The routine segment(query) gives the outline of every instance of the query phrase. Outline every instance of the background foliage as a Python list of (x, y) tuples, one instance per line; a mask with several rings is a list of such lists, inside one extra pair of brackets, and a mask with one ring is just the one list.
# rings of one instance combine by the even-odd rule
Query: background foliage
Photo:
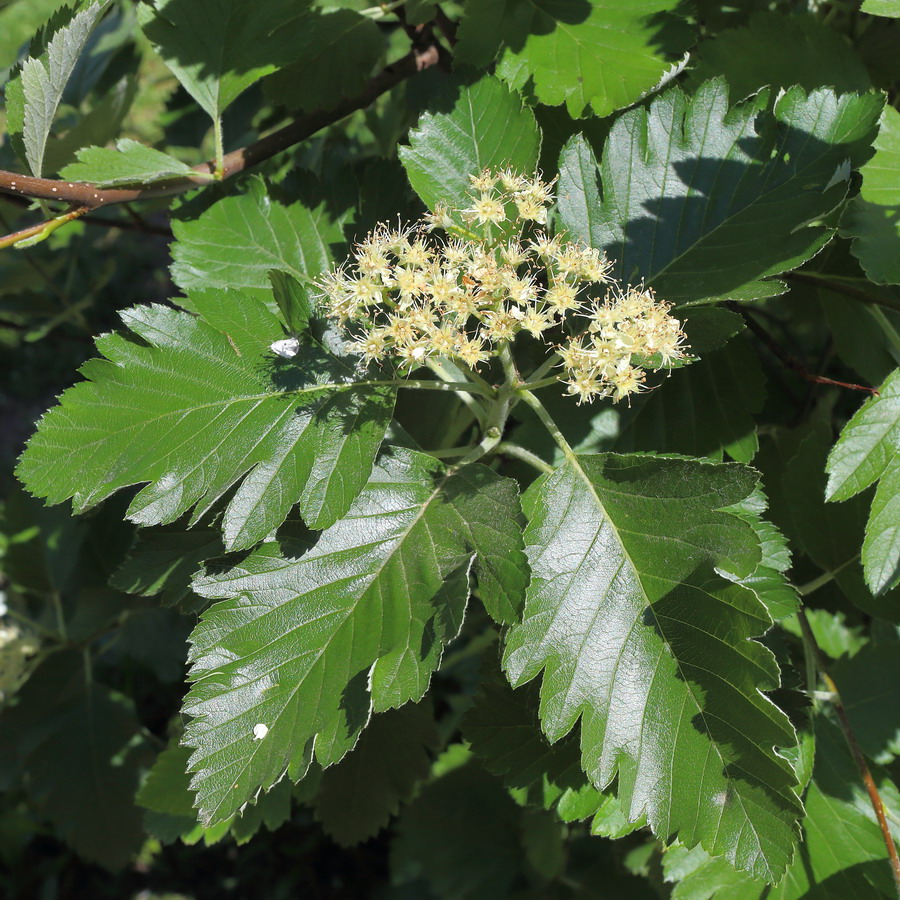
[[(427, 898), (893, 898), (900, 889), (900, 691), (900, 4), (895, 0), (746, 0), (478, 0), (368, 4), (359, 0), (0, 0), (0, 343), (0, 487), (0, 888), (9, 897), (235, 896)], [(622, 284), (646, 282), (683, 322), (693, 358), (628, 403), (580, 405), (542, 377), (540, 345), (518, 340), (510, 364), (416, 370), (412, 391), (389, 371), (362, 371), (317, 310), (315, 285), (378, 221), (410, 221), (437, 204), (465, 208), (474, 175), (489, 166), (557, 178), (549, 228), (607, 253)]]

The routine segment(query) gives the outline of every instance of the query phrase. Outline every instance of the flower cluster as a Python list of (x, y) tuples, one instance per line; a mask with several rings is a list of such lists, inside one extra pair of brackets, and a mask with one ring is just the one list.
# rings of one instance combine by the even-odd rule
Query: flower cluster
[[(610, 275), (612, 264), (601, 252), (544, 232), (553, 184), (511, 172), (486, 170), (473, 178), (469, 206), (456, 210), (440, 205), (414, 226), (393, 229), (381, 224), (356, 246), (352, 261), (319, 280), (325, 311), (351, 334), (350, 350), (368, 362), (392, 359), (407, 371), (435, 358), (447, 358), (474, 369), (494, 356), (520, 332), (554, 343), (563, 367), (562, 379), (580, 402), (608, 396), (616, 402), (643, 388), (646, 367), (660, 368), (684, 357), (684, 336), (678, 320), (669, 315), (669, 305), (655, 299), (652, 291), (642, 287), (622, 289)], [(432, 233), (439, 229), (445, 233), (441, 240)]]

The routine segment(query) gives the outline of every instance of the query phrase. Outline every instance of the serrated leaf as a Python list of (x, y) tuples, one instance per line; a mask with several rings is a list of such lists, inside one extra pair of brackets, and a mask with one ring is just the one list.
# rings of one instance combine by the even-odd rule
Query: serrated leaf
[[(804, 836), (795, 859), (782, 882), (772, 888), (735, 870), (722, 859), (711, 858), (699, 847), (689, 851), (677, 844), (666, 851), (663, 862), (666, 880), (675, 883), (672, 900), (710, 900), (723, 897), (733, 900), (842, 900), (852, 897), (890, 898), (895, 896), (883, 838), (843, 737), (832, 723), (822, 716), (816, 726), (816, 758), (813, 778), (806, 796), (806, 815), (803, 821)], [(884, 774), (875, 769), (873, 774), (884, 799), (896, 796), (896, 789)], [(888, 816), (894, 816), (898, 810), (888, 807)]]
[[(507, 167), (529, 174), (534, 171), (539, 157), (540, 135), (533, 113), (522, 105), (521, 99), (496, 78), (487, 76), (472, 84), (456, 82), (448, 96), (453, 99), (450, 112), (427, 112), (422, 115), (416, 129), (410, 132), (410, 147), (399, 147), (399, 154), (413, 188), (430, 210), (440, 201), (459, 210), (469, 205), (468, 196), (472, 186), (469, 177), (488, 167)], [(446, 108), (446, 98), (439, 108)]]
[(702, 85), (691, 98), (675, 87), (646, 107), (627, 111), (612, 126), (598, 174), (589, 145), (577, 136), (564, 148), (560, 159), (559, 212), (563, 226), (574, 236), (604, 250), (615, 263), (614, 275), (625, 283), (644, 279), (662, 298), (678, 304), (725, 298), (754, 299), (784, 292), (784, 283), (764, 279), (795, 268), (815, 254), (833, 235), (827, 226), (807, 224), (831, 211), (846, 196), (849, 161), (856, 166), (865, 160), (882, 103), (876, 94), (838, 96), (826, 88), (806, 94), (796, 87), (778, 96), (770, 116), (766, 92), (729, 110), (727, 84), (718, 78)]
[[(430, 885), (437, 897), (473, 900), (493, 900), (507, 896), (519, 867), (522, 853), (518, 838), (520, 811), (498, 781), (478, 767), (476, 763), (470, 762), (449, 772), (424, 788), (420, 794), (403, 812), (396, 826), (396, 835), (391, 845), (390, 858), (392, 881), (400, 883), (422, 879)], [(422, 896), (420, 889), (414, 896)]]
[(285, 206), (269, 196), (264, 183), (258, 179), (252, 179), (247, 193), (222, 199), (195, 219), (172, 222), (176, 241), (172, 247), (172, 278), (185, 291), (217, 288), (242, 290), (267, 300), (271, 300), (270, 270), (279, 268), (302, 281), (330, 268), (333, 261), (333, 247), (343, 245), (342, 219), (335, 219), (322, 201), (310, 207), (300, 202)]
[(429, 704), (408, 705), (376, 715), (364, 731), (355, 747), (338, 765), (325, 770), (314, 805), (316, 817), (330, 836), (344, 846), (356, 844), (378, 833), (397, 812), (401, 804), (409, 801), (418, 783), (426, 780), (430, 772), (430, 752), (436, 752), (441, 742)]
[(110, 581), (110, 586), (126, 593), (148, 596), (159, 596), (159, 601), (164, 607), (181, 606), (187, 610), (195, 610), (199, 602), (190, 589), (192, 576), (201, 569), (203, 561), (221, 555), (224, 551), (220, 533), (213, 529), (180, 527), (176, 526), (141, 529), (127, 558), (116, 571)]
[(40, 57), (29, 56), (22, 64), (19, 74), (5, 87), (8, 97), (8, 126), (15, 143), (20, 147), (33, 175), (40, 177), (43, 173), (44, 155), (53, 122), (67, 83), (83, 50), (100, 18), (109, 6), (109, 0), (91, 5), (59, 20), (64, 22), (46, 42)]
[[(392, 414), (394, 393), (386, 387), (362, 388), (353, 362), (314, 346), (304, 347), (292, 360), (275, 360), (268, 344), (282, 336), (281, 325), (262, 303), (238, 294), (193, 294), (189, 304), (205, 318), (159, 306), (136, 307), (122, 313), (123, 321), (140, 340), (113, 333), (96, 342), (105, 358), (91, 360), (81, 369), (87, 380), (63, 393), (59, 405), (46, 414), (21, 459), (19, 474), (34, 493), (55, 504), (71, 497), (76, 511), (84, 511), (125, 486), (149, 482), (131, 502), (127, 516), (144, 526), (172, 522), (192, 508), (194, 522), (236, 485), (222, 520), (226, 548), (251, 547), (279, 525), (296, 502), (309, 527), (323, 528), (343, 515), (364, 483)], [(70, 461), (66, 468), (56, 465), (61, 453)]]
[(661, 81), (667, 70), (683, 56), (693, 42), (693, 29), (677, 13), (679, 0), (607, 0), (586, 4), (565, 0), (469, 0), (459, 30), (455, 57), (461, 62), (486, 67), (500, 50), (496, 73), (519, 91), (531, 83), (539, 101), (550, 106), (565, 103), (570, 117), (580, 117), (592, 112), (603, 117), (638, 100)]
[(731, 510), (750, 524), (757, 536), (761, 552), (760, 563), (751, 574), (738, 580), (738, 582), (753, 591), (766, 608), (773, 619), (783, 619), (797, 612), (799, 605), (799, 598), (796, 590), (784, 574), (791, 567), (791, 553), (786, 539), (774, 525), (762, 518), (767, 506), (766, 496), (758, 488), (747, 498)]
[(594, 809), (600, 801), (599, 792), (589, 786), (581, 767), (577, 738), (570, 734), (551, 745), (542, 734), (538, 714), (539, 694), (535, 684), (526, 685), (514, 691), (504, 677), (492, 674), (482, 683), (481, 691), (460, 724), (461, 731), (473, 752), (490, 772), (502, 778), (507, 787), (524, 790), (549, 807), (562, 798), (587, 790), (593, 795)]
[(871, 397), (845, 426), (838, 441), (830, 453), (826, 467), (829, 477), (825, 498), (835, 501), (846, 500), (878, 481), (863, 544), (862, 559), (868, 586), (876, 596), (900, 584), (900, 370), (895, 370), (880, 387), (880, 395)]
[(142, 4), (137, 11), (143, 31), (187, 91), (214, 120), (250, 85), (294, 58), (295, 30), (308, 5), (306, 0), (258, 0), (251, 4), (238, 0), (157, 0), (152, 4)]
[(77, 151), (78, 162), (68, 165), (60, 173), (61, 177), (69, 180), (93, 183), (101, 187), (109, 187), (133, 184), (147, 184), (182, 177), (197, 176), (197, 172), (168, 154), (128, 138), (119, 138), (115, 148), (85, 147)]
[(852, 250), (869, 278), (876, 283), (900, 284), (900, 112), (887, 105), (882, 112), (879, 132), (874, 142), (875, 154), (861, 169), (863, 181), (859, 196), (852, 200), (841, 219), (841, 234), (853, 238)]
[[(723, 449), (744, 438), (750, 438), (751, 451), (756, 451), (756, 423), (754, 415), (761, 411), (766, 394), (765, 381), (754, 351), (746, 340), (740, 337), (731, 341), (724, 347), (680, 371), (672, 373), (661, 388), (637, 399), (630, 410), (622, 414), (621, 433), (615, 444), (616, 450), (625, 452), (635, 450), (680, 453), (721, 458)], [(741, 462), (749, 462), (754, 453), (750, 452)]]
[(796, 741), (789, 720), (760, 692), (779, 686), (779, 671), (772, 653), (750, 638), (767, 630), (771, 621), (763, 605), (748, 591), (712, 575), (713, 565), (737, 578), (750, 574), (761, 560), (758, 540), (748, 524), (722, 509), (746, 498), (754, 488), (755, 473), (738, 465), (716, 466), (688, 460), (635, 456), (577, 456), (528, 491), (526, 545), (532, 572), (523, 623), (510, 630), (503, 663), (514, 686), (544, 673), (541, 695), (541, 724), (551, 742), (563, 737), (581, 720), (582, 766), (598, 789), (605, 789), (618, 775), (617, 794), (626, 817), (633, 822), (643, 816), (661, 837), (678, 833), (687, 845), (701, 843), (712, 853), (768, 880), (777, 880), (791, 859), (800, 809), (792, 768), (774, 749)]
[(138, 776), (133, 762), (120, 758), (139, 727), (129, 703), (109, 690), (86, 679), (81, 651), (68, 650), (49, 657), (19, 692), (17, 706), (4, 710), (0, 730), (15, 737), (15, 747), (24, 776), (23, 781), (33, 806), (52, 823), (57, 832), (81, 857), (113, 870), (124, 867), (143, 842), (140, 813), (133, 801)]
[(369, 17), (347, 9), (324, 11), (314, 9), (296, 24), (295, 62), (269, 77), (264, 84), (266, 95), (273, 103), (282, 104), (293, 110), (330, 109), (343, 99), (360, 93), (385, 49), (385, 42), (377, 24)]
[[(394, 449), (380, 460), (369, 483), (345, 517), (325, 531), (313, 549), (297, 560), (273, 555), (271, 546), (256, 550), (237, 569), (200, 578), (195, 587), (202, 596), (229, 598), (208, 610), (192, 636), (192, 687), (184, 708), (193, 717), (184, 742), (197, 750), (190, 761), (202, 819), (209, 824), (228, 817), (261, 787), (267, 789), (287, 771), (295, 780), (306, 770), (305, 748), (314, 742), (316, 757), (324, 767), (338, 761), (351, 748), (371, 712), (419, 699), (427, 687), (430, 670), (440, 662), (440, 647), (455, 635), (444, 633), (443, 582), (467, 564), (477, 550), (469, 544), (470, 521), (479, 517), (478, 493), (505, 481), (482, 466), (468, 466), (456, 474), (445, 473), (432, 457)], [(398, 659), (410, 659), (398, 677)]]
[(745, 26), (719, 32), (700, 44), (696, 52), (697, 63), (691, 70), (688, 83), (695, 86), (716, 75), (724, 76), (735, 99), (743, 98), (766, 86), (782, 89), (797, 85), (809, 91), (819, 87), (833, 87), (839, 92), (865, 92), (872, 87), (871, 79), (864, 64), (847, 38), (815, 16), (802, 14), (788, 15), (775, 12), (755, 11)]
[(58, 172), (67, 164), (73, 162), (79, 149), (91, 145), (103, 145), (116, 138), (120, 133), (123, 120), (130, 109), (137, 93), (138, 83), (135, 77), (129, 76), (122, 79), (105, 93), (103, 97), (61, 137), (56, 137), (45, 147), (44, 166), (45, 172)]
[(863, 0), (861, 8), (862, 11), (871, 15), (875, 15), (894, 18), (900, 18), (900, 0)]
[(878, 645), (867, 644), (851, 657), (846, 656), (835, 663), (829, 671), (837, 685), (855, 736), (863, 752), (878, 763), (886, 764), (900, 754), (900, 697), (895, 686), (900, 683), (900, 646), (895, 642)]

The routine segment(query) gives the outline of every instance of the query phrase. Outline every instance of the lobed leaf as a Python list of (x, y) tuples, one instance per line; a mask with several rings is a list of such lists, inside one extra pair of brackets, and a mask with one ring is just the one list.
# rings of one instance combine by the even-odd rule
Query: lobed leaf
[(22, 64), (20, 72), (6, 87), (8, 98), (8, 127), (16, 145), (21, 149), (33, 175), (40, 177), (43, 173), (44, 157), (53, 122), (67, 83), (85, 46), (98, 22), (109, 6), (109, 0), (105, 0), (75, 11), (56, 21), (60, 23), (49, 38), (45, 35), (45, 46), (39, 58), (29, 56)]
[(461, 62), (486, 67), (500, 50), (496, 73), (518, 90), (531, 85), (539, 101), (550, 106), (565, 103), (570, 117), (588, 115), (605, 116), (640, 99), (662, 80), (668, 69), (678, 62), (693, 43), (693, 29), (678, 14), (679, 0), (606, 0), (584, 4), (573, 0), (475, 0), (466, 4), (459, 31), (456, 58)]
[[(456, 635), (460, 621), (468, 592), (453, 589), (451, 605), (444, 587), (466, 571), (474, 555), (476, 576), (488, 568), (484, 558), (492, 552), (506, 553), (507, 540), (518, 532), (515, 490), (507, 494), (513, 506), (494, 525), (505, 534), (495, 551), (471, 545), (472, 523), (481, 517), (481, 493), (494, 494), (507, 482), (482, 466), (468, 466), (458, 473), (444, 472), (433, 458), (409, 451), (392, 450), (381, 459), (369, 482), (345, 517), (324, 532), (315, 547), (298, 559), (285, 559), (267, 544), (230, 571), (207, 574), (194, 585), (202, 597), (227, 598), (207, 611), (192, 636), (192, 685), (184, 710), (193, 717), (184, 742), (195, 749), (190, 761), (201, 819), (209, 825), (228, 817), (262, 788), (267, 790), (287, 772), (295, 780), (305, 773), (312, 750), (323, 767), (337, 762), (353, 746), (372, 709), (383, 710), (422, 698), (446, 643)], [(508, 588), (512, 593), (524, 578), (519, 574)]]
[(879, 132), (874, 142), (875, 155), (862, 168), (863, 183), (859, 195), (850, 202), (841, 220), (841, 234), (853, 238), (852, 250), (869, 279), (880, 284), (900, 284), (900, 112), (887, 105), (882, 112)]
[(862, 559), (868, 586), (876, 596), (900, 584), (900, 370), (895, 370), (881, 386), (880, 394), (869, 399), (847, 424), (829, 456), (826, 468), (829, 475), (825, 498), (836, 501), (848, 499), (878, 481), (862, 549)]
[(298, 202), (285, 206), (270, 196), (262, 179), (252, 178), (247, 193), (219, 200), (196, 218), (172, 221), (176, 240), (172, 247), (172, 278), (182, 290), (236, 289), (266, 300), (271, 298), (270, 269), (282, 270), (301, 281), (307, 280), (330, 268), (334, 258), (334, 247), (344, 245), (341, 217), (336, 218), (329, 212), (327, 202), (319, 200), (310, 205)]
[(496, 78), (486, 76), (471, 84), (457, 82), (438, 104), (440, 109), (452, 104), (448, 112), (425, 112), (420, 119), (417, 128), (410, 132), (410, 147), (399, 147), (399, 154), (413, 188), (430, 210), (439, 202), (458, 209), (466, 207), (471, 186), (469, 178), (483, 169), (509, 167), (517, 171), (531, 173), (537, 165), (540, 145), (540, 133), (532, 111), (523, 105), (520, 98)]
[(324, 772), (314, 805), (316, 817), (330, 836), (344, 846), (356, 844), (378, 833), (398, 811), (401, 804), (410, 800), (417, 785), (427, 779), (431, 769), (429, 751), (435, 752), (441, 743), (432, 713), (427, 704), (407, 705), (397, 709), (392, 709), (374, 717), (354, 748), (340, 763)]
[(294, 59), (295, 31), (309, 4), (309, 0), (259, 0), (251, 4), (239, 0), (155, 0), (139, 7), (138, 16), (144, 32), (185, 89), (214, 120), (245, 90), (256, 81)]
[(559, 211), (562, 225), (574, 236), (605, 251), (615, 263), (614, 275), (624, 282), (647, 281), (661, 297), (677, 304), (725, 299), (756, 299), (784, 292), (785, 285), (769, 277), (795, 268), (819, 251), (834, 233), (823, 225), (809, 225), (835, 208), (845, 197), (850, 166), (864, 162), (882, 104), (877, 94), (839, 96), (827, 88), (809, 93), (794, 87), (778, 96), (771, 115), (766, 112), (768, 97), (765, 92), (729, 110), (727, 85), (721, 78), (701, 84), (693, 98), (674, 87), (646, 107), (627, 111), (612, 126), (598, 171), (590, 146), (578, 136), (565, 145), (560, 158)]
[(327, 109), (360, 92), (385, 50), (385, 41), (376, 23), (370, 18), (350, 9), (322, 10), (314, 9), (298, 22), (294, 52), (296, 61), (270, 76), (264, 83), (265, 94), (272, 101), (293, 110)]
[(121, 138), (116, 143), (116, 149), (97, 147), (84, 147), (76, 152), (78, 161), (67, 166), (60, 172), (62, 178), (96, 184), (101, 187), (109, 187), (133, 184), (147, 184), (182, 177), (194, 177), (198, 175), (193, 169), (168, 154), (127, 138)]
[[(677, 844), (665, 851), (663, 864), (666, 881), (675, 882), (672, 900), (710, 900), (715, 897), (726, 897), (733, 900), (802, 900), (809, 897), (836, 900), (852, 897), (892, 898), (896, 892), (892, 883), (884, 842), (869, 801), (841, 734), (827, 718), (819, 718), (816, 729), (816, 755), (813, 776), (806, 797), (806, 814), (803, 820), (804, 837), (794, 861), (781, 882), (773, 887), (736, 871), (722, 859), (711, 858), (699, 847), (689, 850)], [(897, 789), (886, 774), (875, 769), (873, 775), (887, 807), (889, 820), (897, 815)]]
[(527, 496), (526, 550), (532, 571), (523, 622), (510, 630), (503, 663), (515, 687), (543, 673), (540, 712), (543, 730), (551, 742), (566, 736), (580, 718), (582, 766), (596, 787), (604, 790), (618, 775), (617, 794), (625, 817), (632, 822), (644, 817), (662, 839), (677, 833), (687, 845), (702, 844), (707, 850), (766, 880), (777, 881), (792, 857), (800, 806), (793, 769), (775, 748), (796, 743), (790, 721), (761, 692), (779, 686), (779, 671), (772, 653), (750, 638), (765, 631), (772, 621), (753, 593), (713, 575), (713, 566), (738, 578), (751, 574), (760, 562), (759, 541), (749, 524), (723, 509), (747, 498), (756, 483), (752, 471), (736, 465), (716, 466), (689, 460), (611, 455), (575, 456), (553, 474), (535, 484)]
[(222, 523), (227, 548), (244, 548), (259, 542), (281, 523), (296, 502), (309, 527), (324, 528), (344, 514), (365, 481), (392, 414), (394, 394), (388, 387), (368, 387), (359, 378), (353, 362), (316, 346), (302, 347), (295, 359), (280, 361), (269, 351), (270, 342), (283, 336), (280, 324), (261, 302), (236, 294), (194, 294), (188, 301), (199, 316), (159, 306), (136, 307), (121, 314), (134, 337), (110, 334), (96, 341), (105, 358), (91, 360), (81, 369), (87, 380), (64, 392), (59, 405), (45, 415), (21, 459), (18, 472), (32, 492), (55, 504), (71, 498), (76, 512), (84, 511), (124, 487), (147, 482), (130, 503), (127, 516), (144, 526), (172, 522), (191, 509), (194, 523), (233, 489)]

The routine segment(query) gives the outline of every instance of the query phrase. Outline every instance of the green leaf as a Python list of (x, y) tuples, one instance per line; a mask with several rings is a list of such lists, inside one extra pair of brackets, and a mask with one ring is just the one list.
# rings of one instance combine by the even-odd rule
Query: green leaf
[[(804, 836), (795, 859), (782, 882), (773, 888), (736, 871), (720, 859), (710, 858), (700, 847), (690, 851), (677, 844), (665, 852), (663, 863), (666, 881), (678, 881), (672, 893), (673, 900), (708, 900), (725, 897), (731, 900), (842, 900), (852, 897), (891, 898), (895, 896), (883, 838), (841, 733), (822, 716), (816, 726), (816, 758), (813, 778), (806, 796), (806, 815), (803, 821)], [(889, 800), (896, 795), (896, 786), (876, 769), (873, 773), (883, 797)], [(889, 808), (888, 816), (895, 815), (898, 810)]]
[(480, 693), (461, 722), (461, 730), (472, 751), (490, 772), (502, 778), (507, 787), (527, 791), (529, 797), (549, 807), (559, 801), (565, 805), (576, 794), (588, 792), (593, 795), (592, 813), (600, 801), (600, 794), (589, 785), (580, 765), (580, 753), (576, 736), (571, 734), (551, 745), (542, 734), (538, 714), (539, 695), (535, 684), (528, 684), (514, 691), (502, 675), (493, 674), (483, 681)]
[[(20, 461), (19, 475), (34, 493), (55, 504), (71, 497), (76, 511), (86, 510), (125, 486), (149, 482), (131, 501), (127, 516), (143, 525), (171, 523), (193, 508), (195, 522), (235, 486), (223, 518), (224, 544), (230, 548), (250, 547), (280, 525), (295, 502), (309, 527), (324, 528), (345, 513), (365, 481), (392, 414), (394, 392), (387, 388), (360, 388), (354, 362), (315, 346), (303, 347), (292, 360), (274, 359), (268, 345), (283, 335), (279, 321), (260, 303), (240, 294), (193, 294), (189, 305), (204, 318), (159, 306), (136, 307), (121, 314), (136, 339), (111, 333), (96, 342), (105, 358), (91, 360), (81, 369), (87, 380), (66, 391), (41, 423)], [(56, 462), (63, 453), (70, 463), (62, 468)]]
[(760, 561), (759, 541), (748, 523), (722, 509), (744, 500), (755, 487), (755, 473), (738, 465), (714, 466), (696, 461), (636, 456), (577, 456), (529, 490), (526, 509), (530, 519), (525, 539), (532, 570), (523, 624), (511, 628), (503, 661), (514, 687), (544, 673), (541, 695), (541, 724), (551, 742), (565, 736), (581, 718), (582, 767), (601, 791), (618, 775), (617, 794), (628, 821), (645, 816), (654, 832), (665, 837), (677, 832), (687, 845), (696, 844), (767, 880), (777, 880), (792, 857), (799, 806), (792, 767), (773, 748), (796, 743), (790, 721), (760, 692), (778, 687), (779, 671), (772, 653), (750, 638), (767, 630), (772, 620), (752, 592), (714, 576), (713, 566), (739, 578), (751, 574)]
[(841, 698), (857, 740), (864, 753), (877, 762), (887, 764), (900, 754), (900, 697), (895, 687), (900, 681), (900, 648), (895, 641), (880, 645), (867, 644), (853, 656), (839, 659), (829, 672), (839, 687)]
[(430, 773), (431, 763), (429, 752), (435, 752), (441, 743), (429, 704), (408, 705), (377, 715), (363, 732), (356, 746), (338, 765), (325, 770), (314, 805), (316, 816), (330, 836), (344, 846), (356, 844), (378, 833), (398, 811), (401, 804), (410, 800), (418, 783), (426, 780)]
[(132, 801), (138, 783), (134, 762), (121, 758), (139, 727), (130, 704), (104, 687), (87, 681), (81, 651), (69, 650), (49, 656), (18, 693), (18, 705), (4, 710), (0, 723), (0, 731), (15, 736), (15, 747), (23, 775), (22, 779), (34, 808), (51, 822), (59, 835), (82, 857), (114, 871), (125, 866), (143, 842), (140, 812)]
[(163, 750), (156, 759), (136, 796), (136, 802), (143, 807), (154, 812), (177, 816), (195, 818), (187, 766), (190, 752), (187, 748), (173, 745)]
[(403, 811), (397, 825), (390, 858), (392, 881), (401, 883), (421, 878), (429, 884), (438, 897), (472, 900), (495, 900), (506, 896), (519, 869), (522, 850), (518, 838), (520, 811), (499, 782), (474, 764), (470, 762), (445, 774), (430, 785)]
[(469, 205), (468, 195), (472, 187), (468, 177), (488, 167), (506, 167), (529, 174), (534, 171), (539, 156), (540, 134), (533, 113), (498, 79), (486, 76), (471, 84), (457, 82), (437, 108), (446, 109), (448, 99), (453, 104), (449, 112), (425, 112), (410, 135), (410, 147), (399, 147), (399, 154), (413, 188), (430, 210), (440, 201), (459, 210)]
[(281, 314), (281, 318), (289, 332), (299, 335), (307, 331), (315, 309), (315, 304), (305, 284), (284, 271), (273, 269), (268, 273), (276, 303)]
[(295, 58), (296, 30), (308, 6), (308, 0), (262, 0), (249, 4), (241, 0), (155, 0), (154, 4), (142, 4), (138, 11), (140, 23), (146, 35), (186, 90), (214, 120), (250, 85)]
[(826, 575), (830, 575), (841, 592), (857, 607), (872, 615), (895, 621), (900, 608), (891, 592), (875, 599), (865, 583), (859, 558), (866, 517), (865, 498), (855, 497), (838, 507), (825, 502), (826, 473), (825, 465), (831, 439), (829, 425), (821, 422), (809, 424), (794, 435), (774, 434), (775, 440), (767, 441), (756, 461), (767, 474), (767, 487), (773, 500), (773, 516), (787, 535), (794, 547), (800, 550)]
[(82, 117), (65, 134), (50, 141), (45, 149), (44, 168), (45, 172), (58, 172), (68, 164), (74, 162), (78, 149), (92, 145), (103, 145), (115, 139), (121, 132), (122, 124), (134, 101), (138, 87), (137, 78), (127, 77), (122, 79), (115, 85)]
[(455, 54), (459, 62), (486, 67), (500, 49), (497, 74), (519, 90), (531, 85), (539, 101), (550, 106), (565, 103), (571, 117), (588, 115), (605, 116), (636, 101), (653, 89), (693, 43), (693, 30), (677, 13), (679, 0), (605, 0), (601, 3), (581, 3), (571, 0), (469, 0), (458, 32), (459, 41)]
[(331, 109), (344, 99), (360, 93), (385, 49), (385, 42), (377, 24), (370, 17), (346, 9), (328, 11), (312, 10), (296, 25), (295, 62), (269, 77), (264, 83), (266, 95), (273, 103), (282, 104), (293, 110)]
[[(723, 450), (741, 439), (749, 438), (753, 452), (756, 446), (756, 423), (754, 415), (760, 412), (765, 398), (765, 380), (753, 349), (745, 339), (737, 338), (698, 362), (671, 374), (660, 389), (638, 398), (630, 411), (623, 414), (621, 433), (615, 445), (617, 451), (640, 450), (683, 453), (691, 455), (721, 457)], [(738, 461), (749, 462), (754, 452)]]
[(224, 551), (220, 533), (214, 529), (181, 527), (175, 526), (141, 529), (127, 558), (116, 571), (110, 581), (110, 586), (126, 593), (148, 596), (159, 596), (159, 602), (164, 606), (181, 606), (189, 611), (197, 608), (198, 599), (190, 590), (192, 576), (202, 568), (203, 561), (221, 555)]
[(861, 10), (868, 14), (894, 18), (900, 18), (900, 0), (863, 0)]
[[(726, 298), (756, 299), (785, 291), (782, 281), (762, 280), (798, 266), (817, 252), (833, 235), (824, 225), (808, 225), (834, 209), (846, 195), (849, 167), (865, 160), (882, 103), (877, 94), (839, 97), (825, 88), (806, 95), (801, 88), (791, 88), (776, 99), (772, 116), (765, 111), (769, 101), (764, 93), (729, 110), (727, 87), (722, 79), (704, 83), (691, 98), (673, 87), (649, 106), (625, 112), (612, 127), (598, 172), (586, 141), (576, 137), (563, 150), (560, 163), (559, 211), (562, 224), (572, 235), (606, 251), (616, 264), (613, 274), (626, 283), (644, 279), (662, 298), (678, 304)], [(603, 188), (602, 198), (597, 182), (599, 173)]]
[(900, 112), (887, 105), (882, 112), (879, 133), (874, 142), (875, 154), (862, 168), (863, 184), (859, 195), (848, 206), (841, 220), (841, 234), (853, 238), (852, 250), (869, 278), (876, 283), (900, 284)]
[(270, 197), (262, 180), (253, 178), (247, 193), (222, 199), (195, 219), (172, 222), (176, 241), (172, 247), (172, 278), (182, 290), (235, 289), (271, 301), (271, 289), (268, 274), (271, 269), (283, 270), (303, 282), (330, 268), (333, 261), (333, 248), (344, 244), (341, 219), (334, 220), (324, 200), (310, 207), (299, 202), (286, 206)]
[(186, 165), (168, 154), (126, 138), (117, 140), (116, 148), (86, 147), (77, 152), (78, 162), (67, 166), (60, 172), (61, 177), (69, 180), (93, 183), (100, 187), (109, 187), (133, 184), (147, 184), (182, 177), (190, 177), (199, 174)]
[[(337, 762), (352, 746), (371, 713), (422, 698), (443, 646), (456, 635), (447, 614), (443, 583), (468, 565), (476, 549), (468, 541), (481, 514), (481, 491), (491, 495), (504, 481), (483, 466), (468, 466), (456, 474), (443, 473), (432, 457), (393, 449), (375, 468), (371, 480), (345, 517), (324, 532), (314, 548), (298, 559), (285, 559), (266, 545), (229, 572), (208, 574), (194, 585), (201, 596), (229, 598), (207, 610), (192, 637), (192, 687), (184, 708), (193, 718), (184, 742), (197, 749), (190, 760), (202, 819), (210, 824), (228, 817), (261, 787), (267, 789), (287, 771), (294, 780), (302, 776), (309, 761), (305, 749), (314, 739), (316, 758), (324, 766)], [(488, 568), (478, 551), (475, 575)], [(514, 518), (506, 530), (518, 527)]]
[(40, 177), (43, 171), (44, 156), (52, 125), (66, 86), (80, 55), (99, 20), (109, 6), (107, 1), (92, 4), (58, 20), (64, 23), (54, 31), (38, 59), (30, 55), (22, 64), (20, 72), (7, 86), (7, 94), (13, 93), (12, 99), (8, 101), (8, 128), (14, 140), (23, 150), (26, 161), (33, 175)]
[(743, 98), (766, 86), (778, 90), (798, 85), (808, 91), (821, 87), (832, 87), (840, 93), (868, 91), (872, 85), (867, 69), (846, 37), (813, 15), (796, 14), (790, 15), (758, 10), (752, 14), (746, 26), (722, 31), (701, 43), (696, 52), (697, 63), (690, 71), (688, 85), (697, 85), (716, 75), (724, 76), (734, 98)]
[(863, 544), (862, 559), (867, 583), (875, 597), (900, 584), (900, 370), (895, 370), (880, 387), (880, 395), (871, 397), (846, 425), (829, 456), (826, 468), (829, 475), (825, 498), (835, 501), (846, 500), (878, 481)]
[(757, 536), (761, 552), (760, 563), (749, 576), (737, 579), (737, 582), (752, 590), (764, 605), (773, 619), (783, 619), (797, 612), (799, 605), (799, 598), (795, 589), (784, 574), (791, 567), (791, 553), (786, 539), (774, 525), (762, 518), (767, 506), (766, 496), (758, 489), (731, 510), (750, 524)]

